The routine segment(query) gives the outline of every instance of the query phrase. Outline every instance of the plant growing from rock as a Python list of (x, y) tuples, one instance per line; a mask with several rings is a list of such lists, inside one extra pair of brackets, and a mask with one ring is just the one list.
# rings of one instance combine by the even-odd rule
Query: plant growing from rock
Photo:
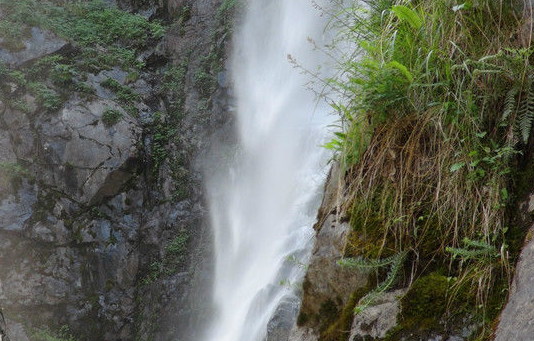
[(102, 121), (107, 127), (111, 127), (118, 123), (123, 117), (123, 113), (116, 109), (114, 109), (107, 107), (104, 111), (102, 115)]
[[(485, 325), (498, 311), (495, 307), (510, 278), (510, 264), (517, 256), (524, 231), (511, 219), (521, 192), (517, 174), (523, 171), (520, 161), (530, 145), (534, 108), (531, 74), (531, 47), (510, 39), (521, 25), (517, 8), (510, 3), (481, 0), (456, 4), (445, 1), (366, 1), (366, 6), (354, 5), (332, 14), (335, 18), (331, 23), (339, 32), (337, 39), (355, 48), (352, 54), (341, 56), (339, 77), (324, 80), (312, 72), (306, 71), (326, 88), (324, 95), (331, 100), (333, 109), (339, 112), (341, 129), (326, 147), (336, 151), (345, 183), (340, 211), (350, 219), (352, 229), (346, 248), (346, 256), (371, 260), (368, 265), (379, 265), (384, 257), (407, 252), (405, 262), (411, 265), (411, 275), (398, 278), (405, 286), (436, 268), (447, 269), (449, 277), (458, 279), (451, 287), (450, 301), (464, 287), (476, 301), (471, 307)], [(331, 56), (333, 50), (323, 49)]]

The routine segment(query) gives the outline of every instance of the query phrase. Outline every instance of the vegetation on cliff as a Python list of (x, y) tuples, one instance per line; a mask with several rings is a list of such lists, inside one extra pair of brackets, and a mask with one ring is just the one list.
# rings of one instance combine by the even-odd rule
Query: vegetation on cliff
[[(353, 229), (346, 248), (346, 256), (354, 258), (351, 265), (365, 264), (396, 255), (406, 254), (403, 271), (398, 272), (397, 281), (384, 282), (391, 288), (395, 285), (412, 286), (402, 303), (400, 328), (387, 337), (392, 340), (399, 338), (408, 328), (411, 333), (424, 334), (430, 325), (449, 330), (461, 309), (471, 320), (469, 324), (479, 326), (470, 339), (482, 340), (491, 337), (493, 324), (504, 302), (516, 259), (525, 231), (516, 214), (530, 177), (526, 161), (531, 152), (530, 144), (534, 110), (533, 65), (530, 28), (525, 32), (523, 2), (479, 0), (468, 1), (422, 0), (413, 1), (380, 0), (350, 7), (333, 14), (339, 41), (351, 47), (351, 54), (344, 56), (339, 77), (325, 81), (326, 86), (343, 99), (331, 101), (341, 117), (341, 129), (326, 147), (335, 150), (343, 170), (341, 180), (345, 185), (340, 212), (350, 220)], [(348, 337), (347, 331), (322, 336), (322, 340), (342, 340)], [(435, 300), (444, 303), (447, 309), (436, 311)], [(414, 294), (434, 296), (426, 300)], [(427, 323), (412, 323), (424, 319)]]

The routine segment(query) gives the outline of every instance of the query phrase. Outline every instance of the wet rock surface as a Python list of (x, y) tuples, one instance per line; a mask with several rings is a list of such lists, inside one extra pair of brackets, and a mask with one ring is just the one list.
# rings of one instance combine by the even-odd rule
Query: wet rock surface
[[(4, 84), (0, 93), (0, 304), (9, 320), (11, 340), (29, 340), (36, 329), (49, 328), (53, 332), (66, 325), (72, 334), (84, 340), (191, 340), (209, 313), (205, 294), (210, 273), (210, 237), (204, 208), (200, 155), (209, 149), (212, 135), (219, 131), (230, 134), (228, 90), (216, 82), (217, 72), (213, 74), (213, 87), (201, 89), (195, 76), (204, 65), (203, 61), (215, 50), (224, 55), (226, 39), (213, 40), (213, 33), (222, 25), (215, 17), (221, 2), (213, 0), (185, 1), (158, 2), (118, 1), (118, 5), (147, 17), (167, 19), (170, 27), (166, 36), (139, 51), (138, 60), (147, 64), (147, 69), (135, 75), (118, 67), (76, 76), (75, 81), (94, 90), (85, 94), (76, 89), (59, 91), (63, 101), (59, 110), (43, 110), (41, 100), (15, 83)], [(69, 44), (48, 31), (34, 28), (23, 50), (14, 52), (1, 47), (0, 58), (9, 66), (23, 68), (51, 54), (68, 55)], [(174, 88), (170, 90), (168, 75), (174, 67), (184, 74)], [(186, 5), (190, 10), (190, 18), (171, 26)], [(120, 91), (127, 87), (136, 96), (127, 103)], [(110, 79), (117, 81), (118, 90), (101, 85)], [(119, 118), (109, 124), (105, 116), (114, 114)], [(184, 101), (176, 116), (176, 104), (180, 102)]]
[(348, 222), (342, 222), (340, 216), (336, 214), (337, 210), (337, 203), (340, 183), (339, 178), (339, 168), (334, 166), (328, 178), (325, 188), (325, 193), (319, 213), (319, 222), (315, 225), (316, 239), (312, 254), (303, 285), (304, 292), (302, 306), (299, 318), (301, 327), (310, 327), (314, 334), (318, 335), (322, 312), (327, 307), (335, 307), (336, 310), (341, 311), (354, 291), (366, 285), (368, 272), (364, 270), (351, 270), (343, 268), (336, 263), (342, 258), (350, 229)]
[[(133, 118), (123, 112), (119, 105), (111, 101), (98, 99), (90, 102), (75, 100), (66, 103), (58, 115), (41, 117), (35, 122), (36, 130), (39, 131), (40, 141), (43, 147), (42, 156), (44, 162), (49, 170), (42, 178), (43, 182), (67, 194), (77, 202), (91, 204), (100, 203), (102, 199), (115, 196), (126, 182), (134, 176), (136, 160), (138, 156), (137, 144), (142, 130)], [(122, 114), (124, 118), (111, 127), (107, 127), (101, 118), (106, 110), (116, 110)]]
[(267, 336), (265, 341), (283, 341), (288, 340), (291, 331), (296, 322), (298, 313), (300, 308), (300, 299), (296, 296), (292, 295), (288, 295), (280, 302), (273, 316), (270, 320), (267, 326)]

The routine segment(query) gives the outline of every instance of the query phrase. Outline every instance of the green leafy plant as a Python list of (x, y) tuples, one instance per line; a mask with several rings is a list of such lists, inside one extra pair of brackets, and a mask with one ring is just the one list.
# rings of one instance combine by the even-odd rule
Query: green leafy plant
[(28, 84), (28, 91), (36, 97), (38, 104), (48, 111), (55, 111), (61, 108), (63, 104), (63, 100), (56, 91), (50, 88), (44, 84), (39, 82), (33, 82)]
[(106, 108), (103, 113), (102, 116), (102, 122), (108, 127), (109, 127), (113, 126), (119, 122), (123, 117), (124, 116), (122, 112), (116, 109), (108, 108)]
[(363, 259), (362, 257), (341, 259), (338, 264), (344, 267), (350, 268), (369, 269), (375, 269), (387, 266), (389, 266), (389, 271), (385, 280), (360, 299), (354, 310), (355, 314), (357, 314), (361, 312), (371, 305), (386, 292), (394, 286), (399, 277), (399, 273), (406, 258), (407, 252), (403, 252), (384, 259)]

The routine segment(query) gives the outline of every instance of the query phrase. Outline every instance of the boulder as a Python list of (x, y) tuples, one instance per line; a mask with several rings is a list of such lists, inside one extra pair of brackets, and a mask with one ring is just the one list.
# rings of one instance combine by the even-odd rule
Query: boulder
[(376, 339), (385, 337), (387, 332), (392, 328), (396, 326), (397, 320), (397, 315), (400, 310), (400, 305), (397, 297), (404, 295), (405, 290), (397, 290), (395, 291), (386, 293), (382, 295), (371, 305), (355, 316), (352, 324), (349, 341), (355, 341), (368, 338)]
[(336, 263), (342, 258), (344, 249), (350, 229), (350, 225), (345, 222), (341, 224), (335, 214), (331, 214), (326, 217), (317, 232), (317, 238), (306, 277), (304, 287), (303, 312), (308, 315), (315, 315), (319, 313), (321, 306), (328, 302), (335, 302), (340, 309), (347, 303), (352, 292), (366, 285), (368, 272), (356, 269), (349, 269), (343, 268)]

